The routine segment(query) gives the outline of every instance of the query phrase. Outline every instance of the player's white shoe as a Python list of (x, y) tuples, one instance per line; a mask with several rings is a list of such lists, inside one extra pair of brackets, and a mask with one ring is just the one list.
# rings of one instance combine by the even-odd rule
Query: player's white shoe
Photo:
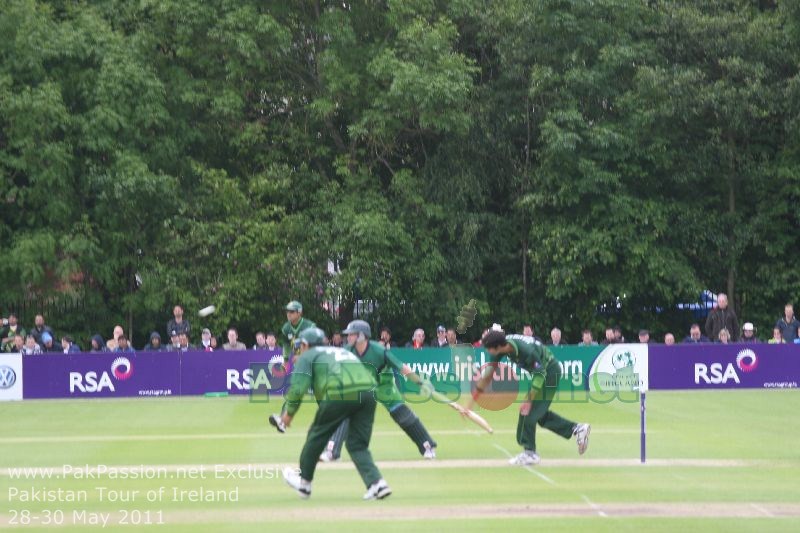
[(589, 436), (591, 428), (590, 424), (581, 423), (583, 424), (577, 424), (573, 432), (576, 437), (578, 448), (579, 454), (583, 455), (588, 447), (589, 441)]
[(436, 452), (434, 447), (431, 447), (430, 443), (427, 440), (424, 444), (424, 446), (425, 450), (423, 454), (423, 458), (428, 460), (432, 460), (436, 458)]
[(286, 433), (286, 426), (282, 421), (280, 415), (272, 414), (269, 418), (269, 422), (272, 426), (276, 428), (278, 432), (282, 433)]
[(320, 454), (319, 461), (327, 463), (328, 462), (333, 462), (337, 460), (333, 457), (333, 456), (332, 452), (328, 450), (325, 450)]
[(304, 499), (309, 499), (311, 492), (311, 482), (302, 479), (295, 469), (291, 467), (285, 467), (282, 472), (285, 482), (298, 493), (299, 496)]
[(514, 457), (509, 460), (509, 464), (513, 465), (524, 466), (539, 464), (541, 460), (539, 455), (535, 452), (526, 450)]
[(365, 500), (379, 499), (383, 499), (391, 495), (392, 491), (385, 480), (382, 478), (372, 484), (362, 498)]

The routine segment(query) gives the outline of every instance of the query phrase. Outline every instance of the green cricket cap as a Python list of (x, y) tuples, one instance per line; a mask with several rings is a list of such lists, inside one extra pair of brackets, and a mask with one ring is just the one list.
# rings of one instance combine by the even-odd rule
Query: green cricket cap
[(294, 300), (289, 302), (286, 306), (285, 310), (288, 311), (294, 311), (301, 312), (303, 311), (303, 307), (301, 303), (298, 301)]

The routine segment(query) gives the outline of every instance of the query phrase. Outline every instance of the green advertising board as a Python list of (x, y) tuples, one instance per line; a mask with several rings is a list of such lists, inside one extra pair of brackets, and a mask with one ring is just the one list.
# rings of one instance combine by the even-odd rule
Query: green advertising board
[[(476, 348), (469, 345), (457, 345), (452, 347), (415, 349), (409, 348), (396, 348), (391, 351), (418, 374), (429, 378), (437, 390), (454, 400), (461, 395), (470, 393), (483, 368), (489, 361), (489, 355), (483, 348)], [(557, 400), (570, 400), (585, 401), (587, 395), (589, 371), (603, 349), (603, 346), (564, 346), (562, 347), (549, 347), (559, 362), (562, 372)], [(530, 385), (530, 374), (513, 364), (502, 364), (495, 372), (495, 379), (492, 384), (494, 392), (518, 392), (520, 401), (524, 399)], [(414, 392), (414, 384), (402, 383), (406, 392)]]

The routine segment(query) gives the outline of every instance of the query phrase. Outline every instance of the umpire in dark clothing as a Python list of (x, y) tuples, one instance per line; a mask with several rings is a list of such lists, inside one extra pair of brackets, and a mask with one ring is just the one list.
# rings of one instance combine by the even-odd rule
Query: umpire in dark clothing
[(705, 330), (707, 337), (712, 340), (717, 340), (720, 330), (727, 329), (731, 335), (731, 341), (736, 342), (739, 340), (739, 331), (738, 320), (733, 309), (728, 309), (728, 299), (726, 294), (720, 293), (717, 299), (717, 306), (708, 315), (705, 326)]

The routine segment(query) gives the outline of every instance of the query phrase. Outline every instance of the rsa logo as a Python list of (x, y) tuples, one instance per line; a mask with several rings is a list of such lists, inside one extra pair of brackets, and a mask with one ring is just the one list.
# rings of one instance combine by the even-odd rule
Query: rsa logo
[(752, 372), (758, 367), (758, 358), (754, 351), (748, 348), (740, 351), (737, 355), (735, 366), (732, 362), (725, 365), (721, 363), (714, 363), (707, 365), (704, 363), (695, 363), (694, 368), (694, 379), (696, 385), (701, 383), (718, 385), (727, 383), (731, 380), (737, 384), (741, 383), (737, 370), (747, 373)]
[(129, 379), (133, 373), (133, 369), (132, 364), (128, 358), (124, 357), (117, 357), (112, 363), (110, 371), (103, 371), (100, 373), (94, 371), (90, 371), (85, 373), (77, 372), (70, 372), (69, 381), (70, 394), (74, 394), (77, 391), (83, 393), (96, 393), (106, 391), (115, 392), (114, 382), (111, 378), (112, 375), (117, 381), (123, 381)]

